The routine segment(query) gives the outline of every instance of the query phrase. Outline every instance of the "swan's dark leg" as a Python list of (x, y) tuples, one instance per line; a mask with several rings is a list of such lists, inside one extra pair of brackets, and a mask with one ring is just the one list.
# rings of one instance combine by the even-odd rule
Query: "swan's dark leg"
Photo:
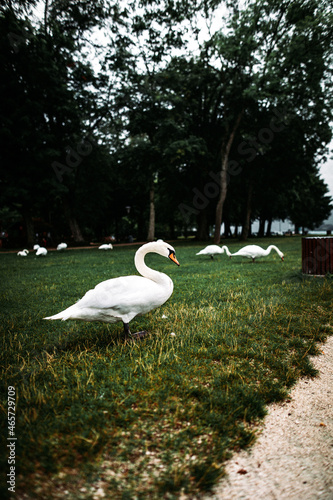
[(142, 331), (134, 333), (131, 333), (130, 331), (129, 324), (127, 323), (123, 323), (124, 327), (124, 334), (125, 340), (139, 340), (145, 337), (148, 333), (147, 331)]
[(129, 325), (128, 323), (124, 323), (123, 321), (124, 331), (124, 335), (125, 339), (129, 338), (131, 331), (130, 333)]
[(211, 259), (214, 260), (214, 256), (212, 255), (211, 254)]

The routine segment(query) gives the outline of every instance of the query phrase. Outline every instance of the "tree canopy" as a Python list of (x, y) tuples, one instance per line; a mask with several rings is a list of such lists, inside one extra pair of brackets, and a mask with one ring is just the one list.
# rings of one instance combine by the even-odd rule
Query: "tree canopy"
[(196, 227), (198, 239), (206, 239), (215, 226), (215, 243), (220, 241), (221, 224), (241, 226), (243, 239), (248, 238), (251, 221), (259, 219), (263, 225), (277, 218), (288, 218), (298, 227), (310, 228), (326, 219), (332, 209), (327, 187), (319, 175), (320, 162), (324, 159), (331, 139), (333, 15), (327, 0), (222, 2), (130, 1), (122, 2), (69, 0), (37, 1), (5, 1), (0, 8), (0, 56), (2, 71), (1, 89), (0, 216), (3, 228), (23, 218), (27, 243), (32, 244), (35, 238), (34, 220), (43, 220), (51, 230), (55, 242), (64, 237), (76, 242), (100, 238), (113, 234), (122, 240), (132, 234), (141, 240), (170, 236)]

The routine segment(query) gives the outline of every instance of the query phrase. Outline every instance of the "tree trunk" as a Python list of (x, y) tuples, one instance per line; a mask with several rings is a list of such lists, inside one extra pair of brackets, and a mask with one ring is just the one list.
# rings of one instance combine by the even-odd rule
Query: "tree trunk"
[(265, 225), (266, 221), (264, 217), (260, 217), (259, 222), (258, 236), (260, 237), (264, 237), (265, 233)]
[(172, 239), (176, 239), (176, 237), (175, 224), (174, 219), (171, 215), (171, 218), (169, 220), (169, 239), (174, 240)]
[(49, 1), (47, 0), (45, 0), (44, 13), (44, 29), (45, 33), (47, 33), (48, 23), (48, 17)]
[(29, 209), (23, 207), (22, 214), (24, 221), (26, 233), (26, 240), (27, 246), (32, 248), (35, 242), (34, 226), (31, 214)]
[(233, 128), (229, 136), (228, 140), (223, 140), (221, 151), (221, 157), (222, 168), (220, 172), (220, 193), (216, 207), (215, 220), (215, 224), (214, 243), (219, 244), (220, 242), (222, 219), (224, 202), (227, 194), (228, 174), (228, 162), (230, 150), (238, 127), (240, 123), (243, 113), (243, 109), (239, 114), (236, 120)]
[(215, 219), (214, 244), (219, 244), (220, 242), (222, 219), (224, 202), (226, 197), (227, 191), (227, 164), (228, 158), (226, 153), (221, 153), (223, 154), (222, 161), (222, 169), (220, 173), (220, 183), (221, 187), (220, 191), (220, 195), (216, 206)]
[(228, 219), (227, 221), (224, 221), (224, 237), (227, 238), (228, 238), (231, 233), (230, 227), (230, 223)]
[(137, 232), (136, 237), (139, 242), (144, 241), (147, 233), (146, 217), (145, 219), (144, 214), (144, 207), (140, 207), (140, 210), (138, 214), (136, 223), (137, 225)]
[(150, 241), (154, 241), (155, 235), (155, 202), (154, 198), (155, 190), (154, 183), (154, 179), (153, 177), (151, 184), (149, 195), (150, 204), (149, 215), (149, 222), (147, 240)]
[(271, 236), (271, 228), (272, 224), (272, 220), (271, 217), (268, 221), (266, 232), (266, 236)]
[(205, 241), (209, 239), (209, 228), (207, 216), (207, 211), (205, 210), (201, 210), (197, 216), (197, 232), (196, 239), (199, 241)]
[(71, 237), (74, 241), (76, 243), (80, 243), (84, 241), (80, 228), (76, 219), (73, 213), (72, 208), (68, 200), (64, 198), (63, 199), (63, 207), (64, 215), (65, 217), (71, 232)]
[(253, 183), (251, 180), (249, 183), (247, 195), (246, 209), (245, 214), (245, 218), (242, 230), (241, 240), (244, 241), (247, 239), (250, 233), (251, 228), (250, 227), (251, 223), (252, 201), (253, 187)]

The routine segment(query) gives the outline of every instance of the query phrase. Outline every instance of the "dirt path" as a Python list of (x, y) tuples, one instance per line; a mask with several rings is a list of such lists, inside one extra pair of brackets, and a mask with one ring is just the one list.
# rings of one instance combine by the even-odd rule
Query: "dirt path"
[(262, 433), (250, 452), (243, 451), (235, 455), (228, 463), (226, 471), (228, 475), (215, 490), (213, 497), (206, 497), (215, 500), (333, 500), (333, 337), (329, 337), (328, 341), (320, 347), (324, 354), (312, 358), (313, 365), (321, 372), (315, 379), (302, 379), (292, 390), (288, 402), (271, 405), (265, 421)]

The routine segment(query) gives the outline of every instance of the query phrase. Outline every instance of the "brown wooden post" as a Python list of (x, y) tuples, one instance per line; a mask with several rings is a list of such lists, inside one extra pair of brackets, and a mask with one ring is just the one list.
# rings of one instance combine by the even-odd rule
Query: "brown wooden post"
[(328, 273), (333, 274), (333, 237), (306, 237), (302, 239), (302, 270), (303, 274), (315, 275), (322, 276), (328, 274)]

